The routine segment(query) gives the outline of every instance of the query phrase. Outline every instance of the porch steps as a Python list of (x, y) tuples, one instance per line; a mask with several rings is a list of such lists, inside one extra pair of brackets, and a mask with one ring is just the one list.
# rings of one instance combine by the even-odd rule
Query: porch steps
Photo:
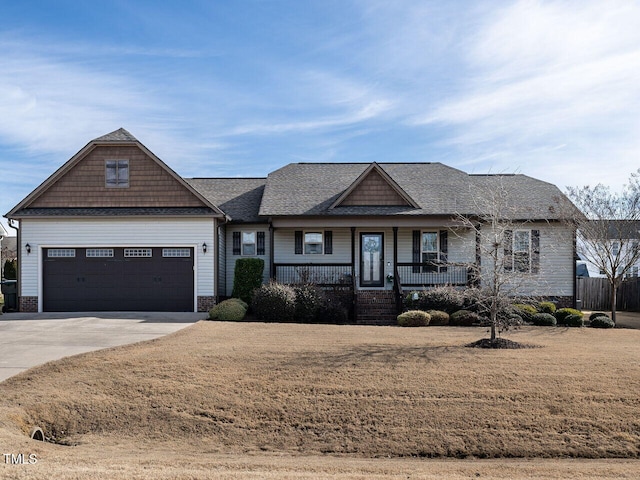
[(361, 291), (357, 292), (357, 324), (372, 325), (395, 325), (397, 316), (396, 310), (395, 299), (393, 291), (388, 290), (372, 291)]

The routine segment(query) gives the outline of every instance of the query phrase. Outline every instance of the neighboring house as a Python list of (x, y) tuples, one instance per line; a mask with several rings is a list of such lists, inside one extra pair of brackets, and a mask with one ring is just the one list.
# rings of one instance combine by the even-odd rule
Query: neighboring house
[(512, 243), (504, 251), (523, 280), (518, 294), (551, 297), (565, 305), (573, 305), (575, 287), (574, 236), (557, 217), (553, 206), (562, 193), (553, 185), (522, 175), (470, 175), (439, 163), (302, 163), (286, 165), (263, 178), (208, 178), (182, 179), (127, 132), (121, 129), (91, 142), (5, 216), (20, 221), (20, 306), (23, 311), (62, 310), (204, 310), (217, 299), (231, 295), (235, 262), (238, 258), (256, 257), (265, 259), (265, 277), (288, 283), (307, 281), (350, 291), (359, 321), (373, 323), (393, 313), (400, 292), (438, 285), (468, 286), (475, 281), (469, 265), (482, 265), (475, 233), (461, 228), (456, 215), (479, 216), (474, 190), (503, 186), (513, 201), (514, 217), (524, 225), (510, 232)]
[[(640, 221), (605, 220), (607, 221), (593, 221), (593, 227), (586, 231), (583, 235), (592, 235), (597, 241), (583, 241), (579, 236), (577, 245), (578, 255), (586, 266), (591, 277), (605, 277), (605, 271), (601, 269), (600, 265), (605, 264), (609, 266), (608, 270), (612, 272), (614, 263), (618, 265), (625, 265), (630, 262), (632, 263), (624, 278), (638, 277), (640, 273), (640, 256), (637, 252), (640, 247)], [(601, 259), (598, 265), (589, 260)], [(618, 274), (622, 270), (618, 268)]]

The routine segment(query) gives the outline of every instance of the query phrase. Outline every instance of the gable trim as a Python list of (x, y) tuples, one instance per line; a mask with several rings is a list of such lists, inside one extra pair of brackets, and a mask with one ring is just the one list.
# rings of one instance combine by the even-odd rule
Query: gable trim
[(333, 209), (340, 206), (369, 175), (374, 169), (392, 189), (410, 206), (414, 208), (421, 208), (397, 183), (386, 171), (384, 171), (377, 162), (372, 162), (358, 177), (331, 205), (328, 209)]

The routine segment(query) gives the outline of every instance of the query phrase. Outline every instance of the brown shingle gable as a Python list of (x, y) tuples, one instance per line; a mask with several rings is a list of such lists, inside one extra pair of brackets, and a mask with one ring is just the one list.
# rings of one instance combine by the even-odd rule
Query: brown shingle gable
[[(129, 133), (122, 128), (91, 141), (10, 211), (6, 216), (10, 218), (25, 214), (27, 208), (178, 208), (208, 208), (212, 216), (223, 217), (222, 211), (198, 192)], [(124, 159), (129, 160), (129, 188), (106, 188), (105, 183), (105, 160)]]

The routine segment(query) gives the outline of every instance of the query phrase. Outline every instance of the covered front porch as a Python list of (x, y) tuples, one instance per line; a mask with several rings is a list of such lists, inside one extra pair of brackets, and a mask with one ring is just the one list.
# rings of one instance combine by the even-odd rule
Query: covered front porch
[[(320, 229), (311, 227), (300, 230), (288, 228), (271, 228), (272, 245), (281, 245), (280, 250), (274, 250), (270, 270), (272, 279), (286, 284), (309, 283), (316, 284), (328, 290), (339, 290), (350, 298), (353, 319), (361, 323), (391, 323), (402, 307), (403, 295), (410, 290), (447, 285), (463, 287), (474, 283), (473, 269), (469, 267), (472, 251), (475, 255), (475, 237), (470, 245), (467, 233), (452, 230), (452, 226), (442, 223), (418, 227), (354, 226), (343, 228)], [(287, 245), (293, 247), (287, 251)]]

